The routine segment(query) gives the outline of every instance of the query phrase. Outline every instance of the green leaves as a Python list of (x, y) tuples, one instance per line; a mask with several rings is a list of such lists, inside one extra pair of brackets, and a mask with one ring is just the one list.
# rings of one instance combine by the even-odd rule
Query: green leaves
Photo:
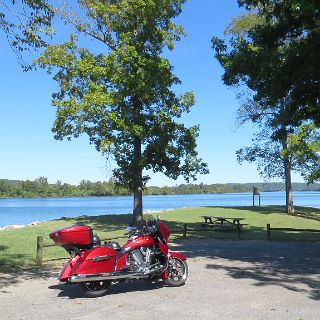
[(319, 24), (319, 16), (320, 2), (315, 0), (307, 1), (301, 0), (279, 1), (267, 1), (240, 1), (244, 4), (255, 6), (260, 16), (264, 17), (266, 23), (250, 31), (250, 35), (247, 42), (259, 48), (259, 53), (257, 57), (270, 57), (263, 66), (263, 73), (256, 73), (255, 82), (252, 82), (252, 89), (256, 91), (258, 96), (267, 100), (270, 105), (278, 103), (285, 99), (292, 116), (291, 123), (298, 126), (304, 121), (313, 120), (316, 124), (320, 123), (318, 108), (319, 94), (317, 87), (320, 79), (319, 68), (320, 55), (319, 36), (320, 27)]
[(0, 30), (5, 33), (10, 46), (15, 52), (20, 62), (27, 70), (31, 66), (26, 65), (21, 53), (26, 50), (37, 49), (47, 45), (47, 41), (55, 32), (51, 24), (54, 16), (54, 9), (47, 0), (22, 0), (18, 1), (12, 0), (0, 1)]
[(303, 176), (308, 182), (308, 183), (312, 183), (320, 179), (320, 132), (313, 123), (306, 123), (299, 127), (296, 133), (290, 134), (289, 139), (288, 148), (290, 152), (299, 166), (301, 172)]

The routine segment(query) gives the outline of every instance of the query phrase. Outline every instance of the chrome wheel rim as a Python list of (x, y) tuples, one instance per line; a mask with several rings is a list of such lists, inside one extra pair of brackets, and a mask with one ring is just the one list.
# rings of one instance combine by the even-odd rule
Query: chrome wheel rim
[(84, 282), (85, 287), (90, 291), (98, 291), (106, 289), (108, 286), (108, 282), (104, 281), (93, 281), (91, 282)]
[(169, 265), (169, 278), (174, 281), (179, 281), (185, 278), (186, 278), (186, 270), (184, 265), (182, 261), (178, 259), (172, 259), (170, 264)]

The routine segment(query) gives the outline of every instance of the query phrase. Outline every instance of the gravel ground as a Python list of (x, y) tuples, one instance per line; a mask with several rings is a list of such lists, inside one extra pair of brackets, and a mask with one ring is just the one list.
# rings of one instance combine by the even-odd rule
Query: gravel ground
[(183, 251), (188, 257), (189, 277), (185, 285), (176, 289), (163, 286), (162, 282), (152, 283), (140, 281), (113, 285), (107, 296), (92, 299), (84, 298), (76, 286), (59, 285), (56, 280), (57, 270), (31, 270), (16, 275), (0, 274), (0, 319), (7, 319), (84, 319), (169, 319), (212, 319), (223, 320), (227, 319), (248, 320), (268, 319), (285, 320), (320, 320), (320, 244), (255, 241), (240, 241), (195, 240), (178, 243), (173, 249)]

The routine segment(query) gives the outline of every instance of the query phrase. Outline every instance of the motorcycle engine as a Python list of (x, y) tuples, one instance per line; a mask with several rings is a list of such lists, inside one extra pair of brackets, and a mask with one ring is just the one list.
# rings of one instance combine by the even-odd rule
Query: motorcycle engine
[(132, 251), (130, 255), (129, 261), (128, 261), (131, 266), (132, 270), (136, 272), (148, 273), (152, 271), (155, 265), (152, 263), (156, 262), (154, 258), (156, 256), (156, 252), (153, 248), (147, 247), (142, 247), (140, 248)]

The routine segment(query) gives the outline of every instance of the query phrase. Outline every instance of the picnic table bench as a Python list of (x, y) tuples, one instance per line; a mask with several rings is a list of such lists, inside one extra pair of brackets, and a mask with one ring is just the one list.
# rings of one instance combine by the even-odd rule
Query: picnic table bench
[(202, 224), (203, 227), (208, 227), (217, 230), (222, 230), (220, 231), (227, 230), (236, 231), (238, 232), (238, 236), (240, 236), (240, 232), (243, 226), (248, 225), (241, 222), (246, 218), (232, 217), (227, 217), (207, 216), (201, 216), (204, 218), (204, 222)]

